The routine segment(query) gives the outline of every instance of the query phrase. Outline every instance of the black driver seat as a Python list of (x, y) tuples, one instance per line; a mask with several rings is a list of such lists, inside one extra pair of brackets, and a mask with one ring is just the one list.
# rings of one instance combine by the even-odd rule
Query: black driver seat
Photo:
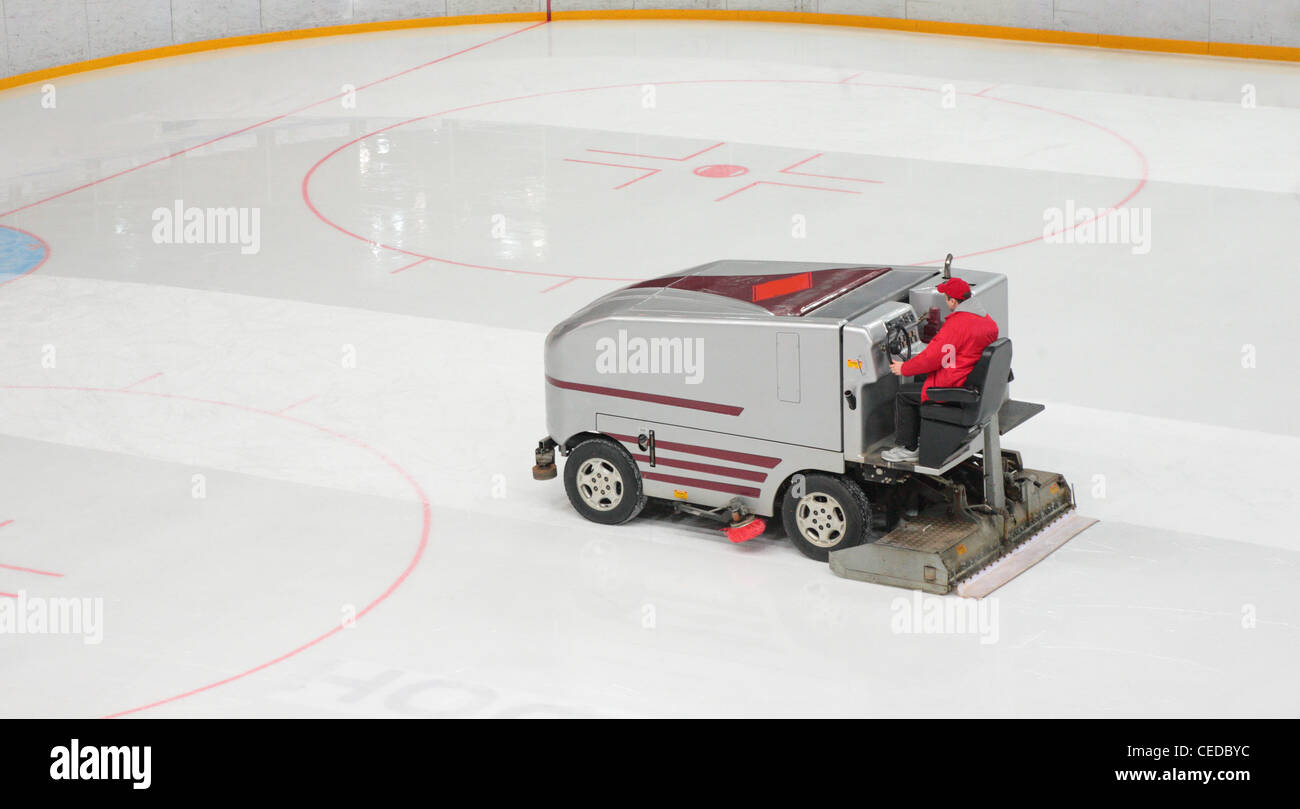
[(947, 459), (979, 434), (997, 412), (1006, 398), (1011, 372), (1012, 345), (1009, 338), (998, 338), (986, 347), (962, 387), (928, 388), (928, 401), (920, 407), (919, 465), (932, 468), (940, 468)]

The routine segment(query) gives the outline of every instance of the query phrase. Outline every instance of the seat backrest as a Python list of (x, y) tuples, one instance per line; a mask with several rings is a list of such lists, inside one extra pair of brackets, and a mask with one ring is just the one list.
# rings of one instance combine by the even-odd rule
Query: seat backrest
[(983, 351), (979, 359), (968, 376), (964, 387), (976, 389), (980, 392), (979, 407), (977, 423), (983, 424), (997, 412), (1005, 399), (1012, 358), (1012, 345), (1009, 338), (1000, 338), (990, 343)]

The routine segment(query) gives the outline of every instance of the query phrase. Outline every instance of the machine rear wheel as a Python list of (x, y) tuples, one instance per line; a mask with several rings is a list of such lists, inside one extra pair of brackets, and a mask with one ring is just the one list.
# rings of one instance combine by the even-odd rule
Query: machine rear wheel
[(782, 505), (782, 518), (786, 533), (792, 542), (804, 555), (819, 561), (828, 561), (830, 552), (862, 544), (868, 537), (868, 528), (871, 518), (871, 507), (861, 487), (850, 478), (834, 475), (812, 473), (802, 475), (802, 483), (797, 479), (787, 488)]
[(568, 456), (564, 468), (565, 489), (571, 504), (582, 516), (591, 521), (608, 525), (622, 524), (639, 514), (646, 502), (641, 476), (630, 454), (618, 444), (608, 438), (590, 438), (579, 443)]

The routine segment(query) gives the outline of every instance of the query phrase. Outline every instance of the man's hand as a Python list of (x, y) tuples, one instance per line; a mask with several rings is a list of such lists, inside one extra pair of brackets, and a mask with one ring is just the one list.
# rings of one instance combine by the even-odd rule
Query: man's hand
[(896, 360), (891, 362), (889, 367), (891, 372), (896, 375), (903, 376), (902, 368), (903, 366), (903, 361)]

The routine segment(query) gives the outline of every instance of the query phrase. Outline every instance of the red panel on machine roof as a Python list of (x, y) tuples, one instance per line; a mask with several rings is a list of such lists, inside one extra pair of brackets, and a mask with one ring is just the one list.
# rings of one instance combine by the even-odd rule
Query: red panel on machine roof
[(797, 275), (782, 277), (769, 281), (753, 285), (751, 289), (752, 295), (752, 301), (757, 302), (810, 289), (813, 285), (811, 272), (805, 272)]
[(775, 315), (802, 316), (854, 289), (889, 272), (889, 268), (845, 267), (777, 275), (765, 274), (739, 275), (697, 275), (673, 276), (651, 279), (633, 284), (629, 288), (662, 287), (720, 295), (757, 304)]

